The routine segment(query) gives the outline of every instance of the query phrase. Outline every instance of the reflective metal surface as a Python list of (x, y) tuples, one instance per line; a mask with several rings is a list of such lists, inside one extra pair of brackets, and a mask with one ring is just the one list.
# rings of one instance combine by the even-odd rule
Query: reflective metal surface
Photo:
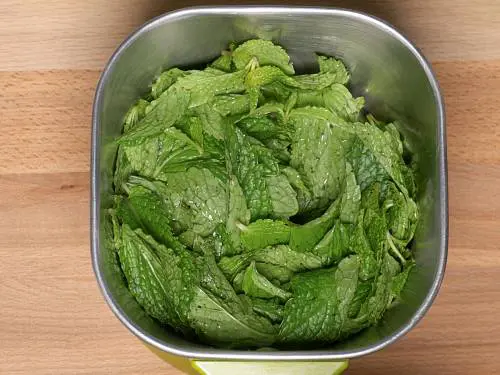
[[(272, 7), (216, 7), (188, 9), (166, 14), (149, 22), (129, 37), (117, 50), (104, 70), (97, 89), (93, 111), (91, 226), (92, 260), (97, 279), (106, 300), (119, 319), (136, 335), (148, 343), (169, 353), (196, 358), (264, 360), (326, 360), (357, 357), (376, 351), (393, 342), (410, 330), (423, 316), (430, 306), (440, 287), (446, 263), (448, 230), (445, 125), (443, 103), (436, 80), (427, 62), (410, 42), (386, 23), (361, 13), (336, 9)], [(290, 52), (297, 71), (315, 69), (314, 52), (341, 57), (352, 73), (351, 87), (355, 94), (366, 96), (368, 110), (381, 118), (399, 120), (403, 125), (401, 130), (417, 155), (419, 196), (419, 205), (422, 215), (414, 246), (418, 268), (411, 275), (402, 297), (404, 302), (387, 312), (380, 325), (367, 330), (345, 342), (320, 350), (280, 351), (245, 351), (223, 350), (189, 342), (162, 328), (145, 315), (123, 285), (119, 276), (115, 256), (104, 240), (102, 214), (110, 202), (112, 166), (115, 150), (111, 142), (120, 132), (122, 119), (127, 109), (148, 87), (153, 78), (164, 69), (173, 66), (191, 66), (206, 62), (220, 54), (230, 41), (240, 41), (255, 37), (272, 39), (282, 45)]]

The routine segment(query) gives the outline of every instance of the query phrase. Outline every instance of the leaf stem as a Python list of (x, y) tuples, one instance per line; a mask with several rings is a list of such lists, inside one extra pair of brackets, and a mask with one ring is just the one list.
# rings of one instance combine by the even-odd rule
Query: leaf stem
[(392, 251), (393, 255), (394, 255), (401, 261), (403, 265), (406, 263), (406, 260), (399, 251), (392, 240), (392, 237), (389, 231), (387, 231), (387, 238), (390, 248)]

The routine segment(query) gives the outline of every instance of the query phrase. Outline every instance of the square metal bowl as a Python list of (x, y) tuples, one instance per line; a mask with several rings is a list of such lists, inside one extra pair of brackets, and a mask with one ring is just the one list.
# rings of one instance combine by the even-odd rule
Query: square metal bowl
[[(434, 300), (442, 280), (446, 263), (448, 230), (446, 153), (444, 108), (438, 85), (429, 65), (416, 48), (403, 36), (388, 24), (365, 14), (341, 9), (273, 7), (214, 7), (187, 9), (165, 14), (147, 23), (125, 40), (107, 64), (97, 88), (93, 110), (91, 188), (91, 234), (93, 267), (100, 287), (109, 306), (126, 327), (145, 342), (164, 352), (197, 359), (265, 360), (331, 360), (351, 358), (373, 352), (393, 342), (410, 330), (424, 315)], [(123, 284), (114, 252), (103, 236), (103, 213), (111, 204), (113, 164), (116, 150), (111, 141), (121, 133), (122, 119), (129, 106), (147, 90), (150, 83), (162, 70), (174, 66), (195, 66), (215, 58), (232, 41), (242, 41), (253, 38), (272, 39), (289, 51), (297, 71), (315, 68), (315, 52), (342, 58), (352, 74), (350, 87), (354, 94), (365, 96), (368, 110), (383, 119), (399, 120), (402, 132), (417, 157), (418, 184), (418, 200), (421, 216), (413, 247), (417, 264), (416, 271), (412, 272), (402, 296), (403, 302), (387, 312), (380, 323), (347, 340), (319, 350), (271, 351), (244, 351), (219, 349), (191, 342), (161, 327), (145, 314)]]

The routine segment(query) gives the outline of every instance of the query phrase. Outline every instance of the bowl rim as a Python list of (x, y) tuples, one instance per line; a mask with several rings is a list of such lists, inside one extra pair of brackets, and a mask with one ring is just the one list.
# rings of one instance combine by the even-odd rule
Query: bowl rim
[[(200, 7), (190, 7), (167, 12), (148, 21), (131, 33), (119, 46), (111, 56), (104, 69), (97, 84), (92, 113), (91, 152), (90, 236), (92, 265), (100, 290), (110, 308), (120, 321), (136, 336), (145, 342), (160, 350), (174, 355), (196, 359), (237, 360), (249, 360), (253, 361), (278, 360), (296, 361), (307, 360), (336, 360), (360, 357), (377, 351), (391, 344), (406, 334), (421, 320), (432, 304), (438, 293), (445, 273), (448, 249), (448, 192), (445, 114), (444, 103), (437, 80), (429, 63), (423, 55), (411, 41), (386, 21), (363, 12), (343, 8), (290, 6), (204, 6)], [(194, 347), (190, 348), (166, 343), (150, 335), (129, 319), (116, 302), (106, 284), (99, 264), (100, 244), (100, 177), (99, 173), (100, 159), (99, 139), (100, 135), (100, 115), (103, 104), (103, 90), (117, 62), (126, 49), (131, 45), (144, 33), (166, 22), (185, 17), (211, 15), (265, 14), (278, 15), (292, 14), (311, 15), (331, 15), (348, 17), (371, 24), (389, 34), (401, 42), (415, 57), (424, 71), (431, 86), (437, 109), (437, 125), (439, 149), (437, 151), (438, 163), (440, 222), (443, 229), (440, 234), (439, 263), (431, 286), (425, 298), (410, 320), (392, 335), (384, 338), (373, 344), (358, 349), (326, 350), (274, 351), (268, 352), (228, 350), (208, 347)]]

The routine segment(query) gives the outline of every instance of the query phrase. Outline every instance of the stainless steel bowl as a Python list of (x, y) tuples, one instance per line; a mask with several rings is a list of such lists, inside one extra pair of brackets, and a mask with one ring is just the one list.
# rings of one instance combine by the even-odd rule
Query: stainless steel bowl
[[(104, 70), (97, 88), (93, 110), (91, 226), (92, 260), (98, 283), (107, 302), (115, 314), (130, 331), (155, 348), (171, 354), (198, 359), (251, 360), (336, 360), (361, 356), (379, 350), (395, 341), (414, 327), (430, 307), (439, 289), (443, 277), (447, 254), (448, 215), (447, 210), (447, 176), (444, 108), (438, 85), (427, 61), (411, 42), (385, 22), (365, 14), (341, 9), (278, 7), (215, 7), (187, 9), (165, 14), (147, 23), (125, 40), (112, 57)], [(213, 59), (232, 41), (242, 41), (251, 38), (272, 39), (289, 50), (297, 71), (314, 66), (314, 52), (341, 57), (352, 73), (351, 87), (355, 94), (366, 96), (368, 110), (382, 118), (399, 120), (403, 125), (400, 129), (418, 157), (419, 207), (423, 215), (413, 244), (418, 268), (411, 275), (402, 297), (404, 302), (386, 313), (381, 324), (343, 342), (321, 350), (269, 351), (244, 351), (219, 349), (191, 342), (161, 327), (145, 314), (122, 284), (113, 250), (104, 242), (102, 213), (110, 204), (113, 159), (116, 151), (111, 141), (120, 134), (123, 115), (131, 104), (144, 93), (155, 76), (167, 67), (196, 65)]]

